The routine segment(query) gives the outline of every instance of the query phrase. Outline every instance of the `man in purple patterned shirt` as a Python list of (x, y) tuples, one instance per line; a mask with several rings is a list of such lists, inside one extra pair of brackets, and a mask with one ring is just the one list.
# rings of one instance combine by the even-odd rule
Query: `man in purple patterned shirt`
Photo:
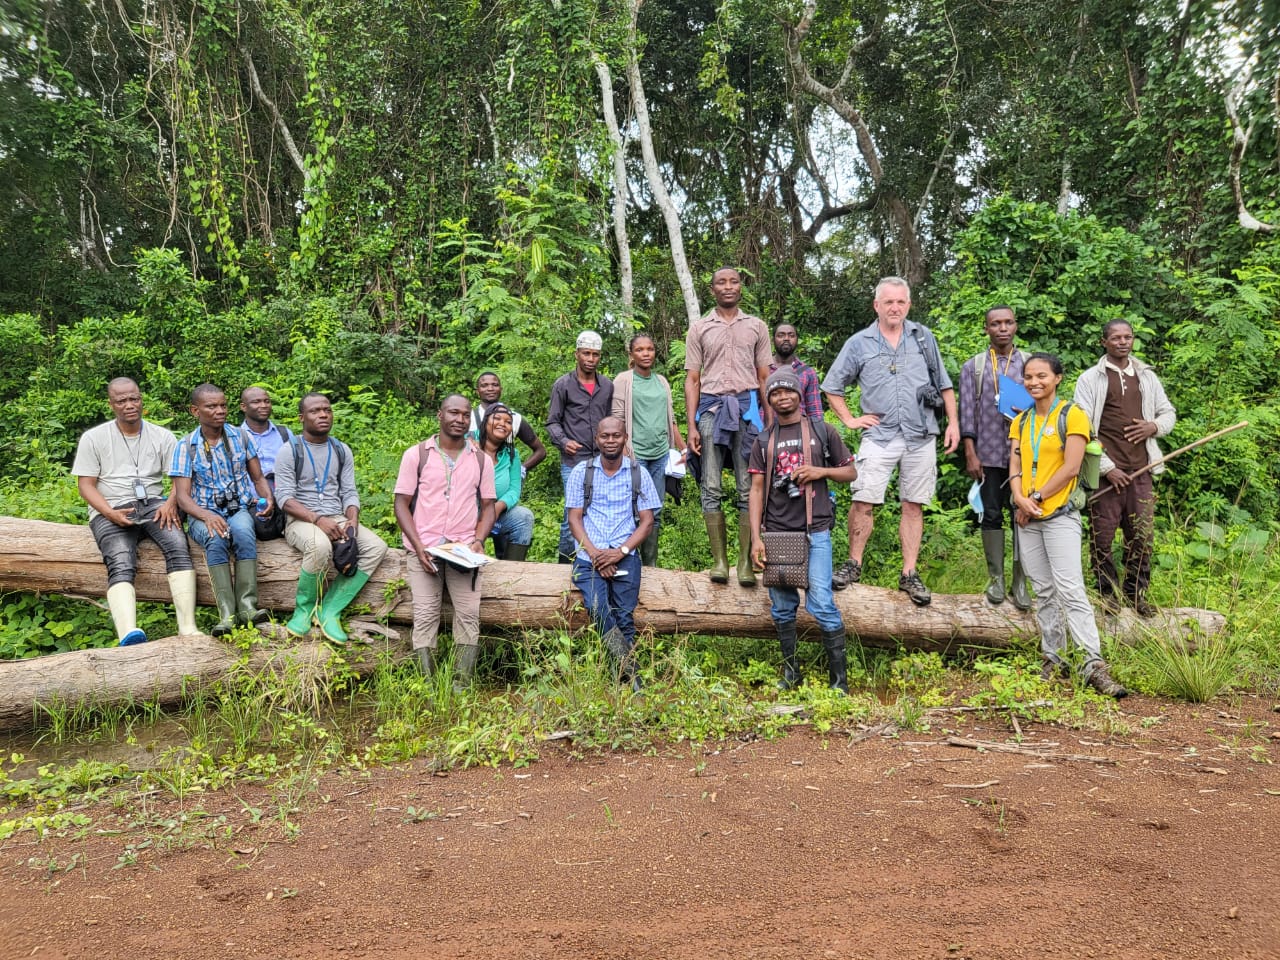
[[(1013, 347), (1018, 322), (1012, 308), (1002, 304), (990, 308), (985, 315), (985, 331), (989, 340), (989, 347), (968, 360), (961, 369), (959, 414), (966, 473), (979, 483), (983, 508), (981, 531), (989, 579), (985, 594), (991, 604), (1001, 604), (1005, 598), (1004, 564), (1005, 548), (1003, 521), (1005, 512), (1012, 510), (1008, 475), (1009, 455), (1008, 422), (999, 409), (1002, 376), (1021, 384), (1026, 353)], [(1014, 544), (1013, 575), (1009, 596), (1015, 607), (1021, 610), (1030, 610), (1031, 602), (1017, 547), (1017, 527), (1011, 523)]]
[(790, 366), (798, 377), (801, 390), (803, 415), (811, 419), (823, 419), (823, 408), (819, 383), (815, 370), (795, 356), (798, 344), (798, 332), (792, 324), (782, 323), (775, 328), (773, 339), (775, 350), (773, 361), (769, 367), (770, 374), (784, 366)]

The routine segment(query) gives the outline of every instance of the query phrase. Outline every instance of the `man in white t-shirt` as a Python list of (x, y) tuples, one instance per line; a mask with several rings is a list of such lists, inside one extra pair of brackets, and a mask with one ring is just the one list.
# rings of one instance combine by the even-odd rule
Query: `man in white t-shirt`
[(163, 497), (163, 481), (177, 441), (168, 429), (143, 421), (140, 388), (132, 379), (121, 377), (111, 381), (106, 391), (114, 419), (86, 431), (81, 437), (71, 472), (77, 477), (78, 491), (89, 506), (90, 527), (108, 570), (107, 601), (121, 646), (146, 642), (147, 636), (137, 626), (134, 582), (137, 569), (137, 545), (142, 536), (153, 540), (163, 553), (180, 636), (199, 635), (195, 622), (196, 578), (175, 499)]

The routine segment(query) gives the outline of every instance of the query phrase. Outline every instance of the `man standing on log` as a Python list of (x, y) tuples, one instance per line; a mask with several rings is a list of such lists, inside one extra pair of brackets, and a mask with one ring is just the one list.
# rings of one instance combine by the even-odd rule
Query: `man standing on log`
[[(989, 347), (968, 360), (961, 369), (959, 411), (966, 474), (979, 483), (982, 507), (981, 534), (989, 580), (984, 595), (993, 606), (1002, 603), (1006, 595), (1004, 573), (1005, 542), (1004, 521), (1006, 513), (1012, 515), (1011, 488), (1009, 482), (1009, 422), (1001, 408), (1002, 390), (1022, 389), (1023, 367), (1027, 354), (1013, 346), (1018, 324), (1013, 309), (1004, 304), (991, 307), (985, 314), (984, 328), (989, 340)], [(1031, 600), (1018, 549), (1018, 527), (1011, 523), (1014, 550), (1011, 587), (1008, 593), (1014, 606), (1022, 611), (1031, 610)]]
[[(769, 376), (764, 393), (775, 416), (773, 425), (755, 441), (751, 454), (750, 532), (753, 564), (761, 570), (769, 562), (760, 531), (806, 532), (808, 543), (808, 579), (805, 588), (805, 607), (821, 627), (831, 688), (847, 693), (846, 631), (842, 617), (833, 600), (831, 530), (834, 523), (834, 507), (826, 482), (852, 482), (857, 476), (853, 460), (836, 429), (802, 410), (802, 384), (794, 369), (786, 365)], [(795, 689), (802, 680), (797, 658), (797, 632), (798, 588), (770, 586), (771, 614), (777, 631), (783, 660), (783, 677), (779, 687), (784, 690)]]
[(750, 561), (749, 498), (751, 482), (747, 467), (751, 448), (758, 430), (748, 416), (755, 399), (762, 418), (768, 422), (762, 395), (772, 359), (769, 331), (761, 319), (741, 311), (742, 283), (739, 271), (725, 266), (714, 273), (711, 288), (716, 307), (691, 325), (686, 336), (685, 391), (688, 447), (701, 460), (701, 503), (713, 561), (709, 576), (713, 583), (727, 583), (729, 579), (726, 529), (722, 495), (723, 447), (729, 450), (736, 483), (736, 504), (739, 516), (739, 548), (736, 580), (743, 586), (755, 586), (756, 580)]
[[(939, 432), (937, 409), (943, 406), (947, 419), (943, 450), (949, 454), (957, 450), (959, 439), (955, 394), (933, 334), (923, 325), (907, 320), (911, 304), (909, 284), (899, 277), (885, 277), (877, 285), (873, 306), (878, 320), (847, 340), (822, 385), (830, 406), (847, 429), (865, 431), (857, 455), (858, 472), (848, 519), (849, 559), (833, 576), (833, 587), (838, 590), (861, 579), (863, 553), (874, 528), (873, 505), (882, 504), (892, 473), (897, 469), (901, 512), (899, 534), (904, 559), (898, 587), (918, 606), (929, 605), (932, 596), (916, 569), (923, 532), (923, 505), (931, 501), (937, 488), (936, 437)], [(860, 386), (862, 416), (853, 417), (844, 397), (847, 386)]]
[[(349, 639), (340, 622), (340, 616), (380, 564), (389, 548), (379, 535), (359, 523), (360, 503), (356, 489), (352, 454), (348, 445), (331, 437), (333, 413), (330, 401), (321, 393), (307, 393), (298, 404), (303, 436), (293, 438), (276, 464), (276, 494), (279, 507), (289, 516), (284, 538), (302, 554), (295, 609), (285, 628), (297, 638), (310, 634), (314, 620), (327, 640), (341, 644)], [(358, 553), (354, 571), (340, 571), (319, 600), (336, 544), (346, 544), (354, 537)]]
[(802, 397), (803, 415), (811, 419), (823, 419), (823, 410), (819, 380), (814, 368), (800, 360), (796, 354), (798, 343), (798, 332), (793, 324), (783, 323), (776, 326), (773, 339), (775, 353), (769, 368), (770, 374), (783, 367), (792, 369), (799, 381)]
[[(469, 428), (469, 432), (475, 440), (483, 445), (483, 439), (480, 435), (482, 422), (490, 406), (502, 402), (502, 386), (498, 373), (487, 371), (480, 374), (476, 382), (477, 403), (473, 405)], [(522, 479), (546, 458), (547, 452), (545, 447), (528, 420), (504, 403), (511, 412), (513, 423), (513, 437), (527, 447), (530, 452), (527, 458), (522, 459), (520, 471)]]
[[(611, 413), (613, 392), (612, 380), (597, 373), (603, 344), (599, 333), (588, 330), (580, 333), (576, 342), (575, 369), (556, 380), (551, 390), (547, 426), (552, 441), (560, 451), (560, 471), (563, 489), (567, 491), (568, 478), (576, 466), (589, 460), (596, 452), (594, 439), (599, 422)], [(558, 548), (558, 562), (569, 565), (574, 560), (575, 548), (568, 521), (568, 509), (566, 505), (561, 525)]]
[[(258, 607), (257, 546), (253, 516), (269, 516), (275, 507), (272, 491), (262, 473), (254, 444), (237, 429), (225, 430), (228, 409), (225, 392), (207, 382), (192, 390), (190, 412), (200, 425), (176, 445), (169, 471), (177, 504), (188, 516), (188, 536), (204, 548), (220, 619), (211, 632), (216, 637), (228, 634), (238, 624), (261, 623), (269, 618), (269, 612)], [(230, 564), (233, 552), (235, 559), (234, 581)]]
[(412, 643), (426, 677), (433, 675), (443, 597), (446, 587), (454, 613), (455, 670), (459, 683), (470, 683), (479, 654), (480, 598), (480, 569), (461, 569), (429, 554), (427, 549), (444, 544), (460, 544), (480, 554), (495, 522), (496, 485), (493, 462), (466, 435), (470, 419), (470, 402), (456, 393), (445, 398), (438, 413), (439, 433), (408, 449), (403, 456), (394, 490), (396, 518), (402, 532), (408, 578), (413, 598), (414, 621)]
[[(1132, 475), (1162, 458), (1156, 438), (1169, 434), (1176, 422), (1176, 414), (1154, 369), (1131, 355), (1135, 335), (1129, 322), (1114, 319), (1104, 326), (1102, 342), (1106, 352), (1096, 365), (1078, 376), (1073, 399), (1089, 418), (1094, 432), (1103, 447), (1100, 468), (1103, 481), (1098, 498), (1089, 504), (1091, 559), (1104, 606), (1115, 612), (1123, 597), (1143, 618), (1154, 616), (1157, 609), (1147, 600), (1154, 535), (1154, 499), (1153, 476), (1163, 471), (1163, 464), (1136, 476)], [(1125, 577), (1121, 586), (1113, 555), (1113, 545), (1117, 529), (1123, 532)]]
[(638, 600), (642, 566), (638, 549), (652, 529), (654, 512), (662, 503), (650, 476), (635, 459), (623, 456), (628, 441), (625, 426), (620, 417), (609, 416), (600, 421), (594, 441), (600, 455), (575, 467), (565, 488), (570, 528), (578, 546), (572, 572), (573, 583), (583, 592), (584, 604), (598, 628), (607, 649), (618, 659), (620, 674), (637, 692), (640, 688), (632, 654), (635, 638), (634, 610)]
[(169, 430), (143, 421), (140, 389), (134, 380), (122, 377), (110, 381), (107, 390), (108, 402), (115, 419), (90, 429), (81, 437), (71, 472), (77, 477), (78, 491), (89, 507), (90, 526), (108, 571), (107, 601), (121, 647), (148, 641), (144, 631), (137, 627), (135, 588), (138, 541), (145, 536), (155, 542), (163, 554), (180, 636), (200, 635), (195, 621), (196, 579), (175, 497), (163, 498), (163, 479), (178, 440)]

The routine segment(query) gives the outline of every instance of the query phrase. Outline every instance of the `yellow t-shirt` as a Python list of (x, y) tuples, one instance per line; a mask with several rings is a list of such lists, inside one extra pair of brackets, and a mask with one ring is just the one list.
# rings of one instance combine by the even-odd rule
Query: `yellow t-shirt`
[[(1051, 477), (1063, 466), (1065, 455), (1065, 439), (1058, 435), (1059, 407), (1066, 401), (1058, 400), (1047, 419), (1036, 416), (1034, 435), (1039, 438), (1038, 462), (1033, 456), (1032, 408), (1014, 419), (1010, 428), (1009, 439), (1018, 442), (1022, 474), (1020, 481), (1023, 495), (1028, 497), (1033, 488), (1043, 488)], [(1077, 405), (1072, 405), (1067, 414), (1067, 434), (1082, 436), (1087, 443), (1091, 436), (1091, 425), (1087, 415)], [(1042, 517), (1048, 517), (1064, 505), (1075, 488), (1077, 478), (1073, 477), (1070, 484), (1042, 502)]]

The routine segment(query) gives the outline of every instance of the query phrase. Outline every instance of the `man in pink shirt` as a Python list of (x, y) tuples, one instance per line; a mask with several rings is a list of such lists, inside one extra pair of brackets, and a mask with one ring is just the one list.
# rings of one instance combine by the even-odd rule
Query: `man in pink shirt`
[(480, 569), (462, 569), (432, 556), (427, 549), (446, 543), (459, 543), (480, 554), (495, 521), (496, 489), (493, 463), (467, 435), (471, 410), (469, 400), (457, 394), (446, 397), (438, 413), (439, 433), (405, 451), (394, 490), (396, 519), (402, 531), (414, 611), (412, 642), (426, 676), (433, 674), (443, 595), (446, 586), (454, 612), (455, 667), (459, 683), (470, 683), (479, 652)]

